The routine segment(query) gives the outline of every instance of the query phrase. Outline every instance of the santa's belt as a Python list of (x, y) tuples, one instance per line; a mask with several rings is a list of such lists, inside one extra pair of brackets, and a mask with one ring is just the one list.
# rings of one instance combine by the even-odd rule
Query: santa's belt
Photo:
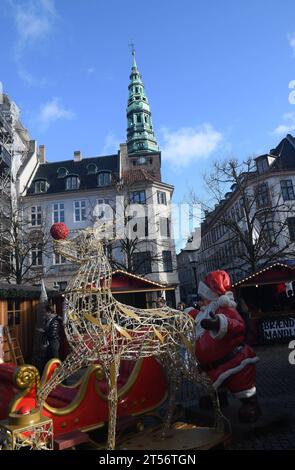
[(232, 359), (239, 353), (244, 349), (245, 344), (241, 344), (234, 348), (234, 350), (229, 353), (222, 358), (221, 359), (204, 364), (200, 364), (200, 368), (204, 371), (207, 372), (213, 370), (226, 363)]

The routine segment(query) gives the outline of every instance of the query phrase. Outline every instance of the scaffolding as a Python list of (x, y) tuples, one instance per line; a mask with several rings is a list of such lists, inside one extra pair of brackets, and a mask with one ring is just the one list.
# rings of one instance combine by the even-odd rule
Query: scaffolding
[(12, 116), (7, 116), (0, 108), (0, 201), (2, 202), (2, 197), (10, 197), (11, 181), (11, 171), (13, 151), (14, 132), (13, 129), (13, 120)]

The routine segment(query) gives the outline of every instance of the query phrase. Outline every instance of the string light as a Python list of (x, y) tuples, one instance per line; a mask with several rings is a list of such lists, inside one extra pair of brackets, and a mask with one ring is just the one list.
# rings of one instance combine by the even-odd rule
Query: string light
[(233, 284), (233, 287), (235, 287), (241, 284), (246, 282), (254, 277), (255, 277), (277, 266), (288, 268), (292, 269), (293, 268), (285, 264), (277, 262), (270, 266), (250, 275), (247, 277), (246, 277), (240, 281), (237, 282)]

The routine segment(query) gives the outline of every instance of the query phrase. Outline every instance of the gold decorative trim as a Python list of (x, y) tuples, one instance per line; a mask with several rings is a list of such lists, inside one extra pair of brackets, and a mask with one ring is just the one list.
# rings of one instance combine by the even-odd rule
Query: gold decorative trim
[[(48, 361), (43, 371), (42, 376), (40, 382), (40, 387), (44, 386), (48, 380), (48, 378), (49, 372), (53, 364), (57, 364), (60, 366), (62, 363), (60, 359), (56, 358), (55, 358)], [(70, 389), (79, 387), (81, 384), (83, 380), (83, 376), (77, 380), (78, 381), (71, 385), (58, 384), (62, 387)]]
[(20, 402), (27, 394), (35, 384), (36, 386), (36, 392), (40, 386), (40, 378), (38, 370), (34, 366), (25, 364), (17, 368), (16, 369), (13, 376), (13, 380), (17, 388), (19, 388), (21, 391), (14, 396), (11, 401), (9, 405), (9, 413), (14, 413), (16, 410)]
[(40, 409), (34, 409), (28, 414), (24, 414), (12, 413), (14, 412), (9, 413), (9, 425), (16, 426), (23, 426), (23, 427), (38, 423), (40, 421), (41, 417), (41, 413)]
[(83, 376), (81, 385), (74, 400), (68, 405), (62, 408), (57, 408), (50, 406), (46, 401), (44, 404), (44, 408), (48, 411), (55, 415), (60, 416), (64, 416), (69, 413), (71, 413), (76, 409), (77, 409), (80, 404), (85, 397), (90, 377), (94, 372), (94, 371), (98, 370), (102, 367), (98, 364), (94, 364), (89, 366)]
[(40, 376), (38, 371), (35, 366), (25, 364), (17, 368), (13, 376), (13, 380), (17, 388), (22, 389), (20, 390), (26, 389), (24, 390), (30, 389), (35, 385), (37, 390), (39, 389), (40, 385)]
[[(126, 383), (118, 392), (118, 400), (122, 398), (130, 389), (133, 386), (137, 379), (140, 371), (142, 367), (143, 359), (142, 357), (141, 359), (137, 360), (129, 377), (129, 378)], [(106, 395), (100, 390), (99, 385), (97, 382), (95, 385), (95, 389), (100, 398), (101, 398), (105, 401), (107, 401), (107, 395)]]

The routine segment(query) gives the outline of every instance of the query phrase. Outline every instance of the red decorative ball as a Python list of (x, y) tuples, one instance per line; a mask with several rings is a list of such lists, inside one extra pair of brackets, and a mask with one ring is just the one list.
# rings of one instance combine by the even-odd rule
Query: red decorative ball
[(69, 233), (69, 230), (65, 223), (61, 222), (60, 222), (52, 225), (50, 232), (51, 236), (56, 240), (62, 240), (66, 239)]
[(18, 409), (18, 414), (25, 415), (26, 415), (30, 414), (30, 410), (31, 411), (29, 407), (27, 406), (23, 406)]

